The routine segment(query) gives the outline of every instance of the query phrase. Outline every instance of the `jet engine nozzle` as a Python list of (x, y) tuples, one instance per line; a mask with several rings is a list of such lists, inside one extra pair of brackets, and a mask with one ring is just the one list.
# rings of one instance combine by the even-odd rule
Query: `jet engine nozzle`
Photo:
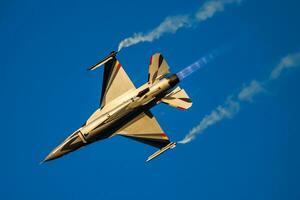
[(180, 82), (180, 80), (176, 74), (174, 74), (172, 75), (167, 78), (169, 80), (169, 84), (172, 88), (173, 87), (176, 85)]

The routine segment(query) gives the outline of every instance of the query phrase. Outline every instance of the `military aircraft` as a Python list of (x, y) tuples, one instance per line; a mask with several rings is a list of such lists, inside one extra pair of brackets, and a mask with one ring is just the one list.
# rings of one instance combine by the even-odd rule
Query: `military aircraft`
[(118, 135), (126, 137), (158, 148), (158, 151), (148, 157), (147, 161), (151, 160), (166, 151), (175, 147), (177, 142), (171, 142), (153, 115), (150, 110), (153, 106), (164, 103), (177, 108), (185, 110), (192, 106), (192, 102), (184, 90), (177, 85), (180, 81), (177, 75), (169, 73), (169, 67), (166, 61), (159, 52), (151, 56), (148, 75), (148, 81), (137, 89), (126, 73), (124, 69), (116, 57), (118, 52), (113, 51), (105, 58), (96, 64), (89, 68), (89, 70), (95, 70), (104, 64), (104, 74), (99, 108), (89, 117), (85, 124), (68, 137), (47, 156), (44, 161), (49, 161), (60, 157), (66, 154), (76, 150), (91, 143)]

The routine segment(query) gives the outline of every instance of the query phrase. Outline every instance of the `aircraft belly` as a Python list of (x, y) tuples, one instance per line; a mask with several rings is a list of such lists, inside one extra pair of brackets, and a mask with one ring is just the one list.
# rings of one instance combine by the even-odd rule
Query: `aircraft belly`
[(109, 117), (109, 119), (103, 124), (99, 126), (90, 132), (89, 133), (88, 135), (84, 135), (87, 142), (90, 143), (107, 138), (114, 136), (119, 129), (123, 126), (128, 123), (143, 112), (150, 109), (154, 104), (151, 103), (146, 106), (141, 106), (137, 108), (131, 108), (130, 105), (123, 110), (121, 110), (113, 115)]
[(132, 110), (123, 110), (109, 117), (106, 122), (97, 127), (93, 130), (88, 133), (85, 137), (88, 143), (93, 142), (104, 139), (110, 137), (118, 130), (119, 126), (123, 126), (122, 125), (126, 119), (130, 119), (125, 115), (130, 115)]

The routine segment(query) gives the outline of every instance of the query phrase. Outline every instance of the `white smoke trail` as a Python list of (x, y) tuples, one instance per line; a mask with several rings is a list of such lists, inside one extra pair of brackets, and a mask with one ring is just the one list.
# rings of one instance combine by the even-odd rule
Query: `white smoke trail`
[(220, 105), (215, 109), (208, 115), (205, 116), (196, 127), (192, 128), (192, 130), (185, 136), (183, 140), (182, 140), (177, 143), (185, 144), (189, 143), (191, 141), (196, 138), (197, 135), (202, 133), (204, 130), (218, 122), (225, 119), (229, 119), (231, 118), (239, 111), (240, 105), (239, 103), (230, 99), (228, 99), (224, 105)]
[(234, 3), (239, 4), (243, 1), (241, 0), (212, 0), (204, 3), (203, 5), (198, 11), (195, 16), (197, 21), (200, 22), (207, 20), (207, 19), (212, 17), (216, 14), (215, 13), (224, 11), (225, 5), (228, 4), (232, 4)]
[(212, 17), (218, 12), (224, 11), (225, 5), (230, 4), (238, 4), (242, 2), (242, 0), (210, 0), (203, 4), (203, 6), (193, 15), (186, 15), (170, 16), (166, 17), (164, 21), (152, 30), (147, 33), (135, 33), (133, 36), (126, 38), (119, 43), (118, 50), (119, 52), (123, 48), (131, 46), (137, 44), (141, 42), (151, 42), (154, 40), (158, 39), (162, 36), (167, 33), (176, 33), (177, 30), (181, 28), (187, 28), (191, 27)]
[[(198, 125), (191, 129), (187, 135), (180, 141), (177, 143), (186, 144), (192, 141), (198, 135), (202, 133), (209, 127), (225, 119), (231, 118), (238, 113), (240, 106), (241, 102), (253, 102), (253, 97), (265, 91), (264, 86), (263, 88), (263, 83), (273, 81), (278, 79), (284, 69), (287, 69), (292, 67), (296, 67), (300, 65), (300, 52), (296, 52), (298, 53), (291, 54), (281, 59), (280, 63), (279, 63), (275, 67), (270, 74), (269, 78), (264, 81), (260, 81), (252, 80), (248, 86), (244, 86), (241, 90), (236, 96), (236, 100), (232, 100), (232, 98), (226, 101), (224, 105), (219, 106), (215, 109), (208, 115), (207, 115), (200, 121)], [(231, 97), (234, 95), (230, 95)]]
[(298, 52), (286, 56), (282, 58), (281, 62), (273, 69), (270, 75), (269, 79), (272, 80), (277, 79), (281, 74), (284, 69), (286, 69), (298, 66), (300, 63), (300, 52)]
[(238, 99), (241, 101), (246, 101), (251, 102), (253, 101), (253, 97), (258, 94), (264, 91), (264, 89), (261, 83), (255, 80), (252, 80), (248, 86), (244, 86), (242, 90), (240, 91), (238, 95)]
[(178, 29), (191, 26), (189, 18), (187, 15), (181, 15), (183, 16), (178, 15), (180, 16), (172, 16), (168, 17), (158, 26), (154, 29), (148, 33), (144, 34), (145, 33), (136, 33), (131, 37), (129, 37), (125, 39), (120, 42), (118, 47), (118, 51), (125, 47), (128, 47), (141, 42), (151, 42), (156, 39), (159, 39), (163, 34), (168, 33), (175, 33)]

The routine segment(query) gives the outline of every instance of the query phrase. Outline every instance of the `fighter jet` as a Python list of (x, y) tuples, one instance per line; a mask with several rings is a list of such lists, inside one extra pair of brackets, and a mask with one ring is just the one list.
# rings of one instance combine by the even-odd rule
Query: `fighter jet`
[(95, 70), (104, 64), (104, 74), (99, 108), (90, 116), (83, 126), (82, 126), (68, 137), (47, 156), (44, 161), (49, 161), (60, 157), (76, 150), (82, 147), (97, 141), (113, 137), (118, 135), (123, 136), (154, 147), (159, 148), (156, 152), (148, 157), (147, 162), (151, 160), (166, 151), (175, 147), (177, 142), (171, 142), (149, 109), (161, 103), (163, 103), (184, 110), (192, 107), (192, 102), (186, 93), (185, 90), (177, 86), (180, 81), (177, 75), (170, 73), (168, 64), (161, 54), (157, 53), (151, 56), (150, 60), (148, 76), (148, 81), (137, 89), (126, 73), (124, 69), (116, 57), (118, 52), (113, 51), (105, 58), (96, 64), (89, 68), (89, 70)]

